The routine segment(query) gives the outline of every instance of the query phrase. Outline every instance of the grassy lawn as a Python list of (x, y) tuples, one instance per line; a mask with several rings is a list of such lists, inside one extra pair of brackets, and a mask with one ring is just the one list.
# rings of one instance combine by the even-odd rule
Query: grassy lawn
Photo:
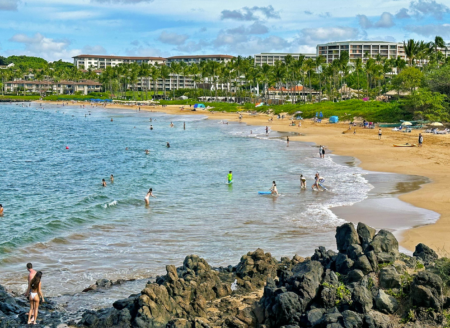
[(39, 100), (40, 98), (40, 97), (36, 95), (36, 96), (20, 96), (15, 95), (15, 96), (6, 95), (4, 96), (0, 95), (0, 100), (19, 100), (28, 101)]

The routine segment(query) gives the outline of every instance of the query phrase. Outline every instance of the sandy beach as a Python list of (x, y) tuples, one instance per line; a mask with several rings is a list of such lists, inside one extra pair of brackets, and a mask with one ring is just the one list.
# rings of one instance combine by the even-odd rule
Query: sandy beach
[[(397, 132), (387, 128), (382, 129), (382, 139), (378, 140), (378, 129), (364, 129), (357, 126), (355, 134), (348, 130), (348, 123), (329, 124), (325, 122), (315, 123), (310, 120), (303, 120), (300, 128), (288, 125), (292, 122), (288, 118), (282, 119), (275, 118), (269, 123), (269, 116), (262, 114), (254, 115), (243, 113), (242, 121), (248, 125), (269, 126), (271, 130), (283, 132), (295, 132), (301, 135), (291, 137), (291, 141), (298, 141), (313, 142), (324, 146), (329, 150), (338, 155), (355, 157), (361, 161), (360, 165), (364, 170), (423, 176), (429, 178), (432, 182), (415, 191), (401, 195), (400, 199), (415, 206), (437, 212), (440, 216), (439, 220), (434, 224), (416, 227), (403, 233), (400, 242), (403, 247), (412, 251), (418, 243), (423, 243), (431, 247), (441, 255), (447, 255), (450, 248), (447, 244), (447, 237), (450, 232), (450, 191), (446, 185), (447, 179), (450, 175), (450, 169), (447, 165), (450, 161), (450, 154), (448, 150), (450, 143), (450, 135), (442, 135), (424, 134), (424, 147), (401, 148), (393, 147), (393, 144), (417, 144), (419, 130), (414, 130), (410, 133)], [(183, 110), (178, 106), (140, 106), (141, 110), (187, 115), (205, 115), (214, 120), (239, 121), (239, 113), (225, 113), (200, 110), (193, 112), (187, 108)], [(122, 108), (138, 110), (138, 106), (122, 106), (114, 104), (107, 108)]]

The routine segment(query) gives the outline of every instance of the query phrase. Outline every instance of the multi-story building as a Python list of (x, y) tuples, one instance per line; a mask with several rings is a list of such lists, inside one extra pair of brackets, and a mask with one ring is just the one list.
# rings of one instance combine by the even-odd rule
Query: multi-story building
[(262, 54), (258, 54), (254, 55), (254, 58), (255, 66), (261, 66), (265, 63), (271, 66), (273, 66), (277, 60), (278, 61), (284, 62), (287, 55), (291, 55), (295, 60), (298, 60), (299, 56), (304, 56), (306, 59), (309, 58), (315, 59), (317, 56), (316, 54), (308, 53), (260, 53)]
[(166, 59), (161, 57), (136, 57), (116, 56), (94, 55), (79, 55), (74, 57), (74, 65), (79, 69), (81, 68), (86, 69), (90, 68), (97, 69), (104, 69), (107, 67), (112, 67), (116, 66), (120, 64), (127, 64), (136, 63), (140, 64), (145, 63), (153, 65), (157, 63), (158, 64), (164, 64), (166, 61)]
[(37, 81), (19, 80), (14, 81), (8, 81), (4, 83), (4, 90), (7, 92), (21, 92), (47, 94), (45, 93), (68, 94), (73, 94), (77, 92), (80, 92), (85, 95), (92, 92), (101, 92), (102, 88), (102, 84), (98, 82), (89, 80), (81, 81), (61, 81), (57, 82), (49, 81)]
[(346, 41), (342, 42), (332, 42), (324, 44), (318, 44), (316, 48), (317, 50), (317, 56), (321, 55), (321, 56), (325, 57), (327, 63), (330, 63), (334, 60), (340, 58), (341, 53), (345, 51), (349, 53), (350, 61), (354, 60), (358, 58), (365, 60), (371, 57), (373, 58), (379, 55), (385, 58), (396, 58), (400, 57), (406, 59), (403, 43), (379, 41)]
[(167, 62), (169, 65), (174, 62), (184, 62), (189, 65), (196, 64), (198, 64), (203, 61), (215, 61), (223, 63), (226, 63), (230, 61), (236, 57), (229, 55), (190, 55), (186, 56), (175, 56), (169, 57), (167, 58)]

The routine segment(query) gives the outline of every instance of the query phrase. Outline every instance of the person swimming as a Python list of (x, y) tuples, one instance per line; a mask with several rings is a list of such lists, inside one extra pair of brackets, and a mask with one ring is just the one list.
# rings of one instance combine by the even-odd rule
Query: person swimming
[(0, 204), (0, 216), (4, 216), (3, 215), (4, 210), (2, 204)]
[(153, 130), (153, 126), (151, 124), (150, 126), (150, 130)]
[(115, 182), (114, 181), (114, 177), (112, 173), (110, 176), (111, 183)]
[(102, 179), (102, 186), (105, 187), (107, 186), (105, 179)]
[(166, 144), (167, 149), (168, 148), (170, 148), (170, 143), (168, 141)]
[(228, 183), (231, 183), (233, 180), (232, 170), (231, 172), (230, 170), (228, 176), (227, 174)]
[(276, 183), (274, 180), (272, 186), (270, 190), (271, 191), (273, 196), (277, 195), (275, 196), (278, 196), (279, 195), (277, 189)]
[(149, 153), (149, 150), (147, 148), (145, 151), (146, 155), (150, 154)]
[(148, 205), (149, 205), (149, 198), (152, 197), (157, 198), (153, 195), (152, 190), (152, 188), (150, 188), (147, 194), (144, 199), (145, 199), (145, 204)]
[(171, 122), (170, 125), (171, 128), (175, 127), (174, 126), (173, 122)]

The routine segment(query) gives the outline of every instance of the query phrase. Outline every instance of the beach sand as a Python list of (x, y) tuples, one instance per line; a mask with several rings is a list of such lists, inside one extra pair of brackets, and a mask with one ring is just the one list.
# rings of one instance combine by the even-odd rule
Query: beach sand
[[(450, 188), (446, 186), (447, 180), (450, 176), (450, 151), (450, 135), (440, 135), (424, 134), (424, 147), (403, 148), (393, 147), (393, 144), (406, 143), (417, 144), (418, 133), (423, 131), (414, 130), (410, 133), (396, 132), (388, 128), (382, 129), (383, 134), (382, 139), (378, 141), (378, 128), (372, 129), (364, 129), (356, 126), (356, 134), (348, 130), (348, 123), (329, 124), (325, 122), (321, 123), (315, 123), (310, 120), (302, 121), (301, 127), (288, 126), (291, 121), (287, 118), (278, 120), (275, 116), (272, 122), (268, 121), (269, 116), (262, 114), (254, 115), (243, 113), (242, 122), (250, 125), (269, 126), (271, 130), (282, 132), (295, 132), (301, 135), (289, 137), (293, 141), (313, 142), (324, 146), (338, 155), (355, 157), (361, 161), (360, 167), (369, 171), (385, 172), (423, 176), (429, 178), (432, 182), (413, 192), (400, 195), (400, 199), (415, 206), (439, 213), (440, 217), (436, 223), (413, 228), (402, 233), (400, 243), (404, 248), (413, 251), (417, 244), (423, 243), (431, 247), (442, 256), (447, 255), (450, 250), (450, 245), (447, 245), (447, 238), (450, 234)], [(232, 121), (239, 121), (239, 113), (210, 112), (203, 110), (192, 112), (187, 106), (185, 110), (180, 110), (181, 106), (140, 106), (141, 110), (145, 110), (180, 115), (205, 115), (212, 119)], [(138, 110), (138, 106), (123, 106), (114, 104), (106, 107), (111, 108), (121, 108)]]

